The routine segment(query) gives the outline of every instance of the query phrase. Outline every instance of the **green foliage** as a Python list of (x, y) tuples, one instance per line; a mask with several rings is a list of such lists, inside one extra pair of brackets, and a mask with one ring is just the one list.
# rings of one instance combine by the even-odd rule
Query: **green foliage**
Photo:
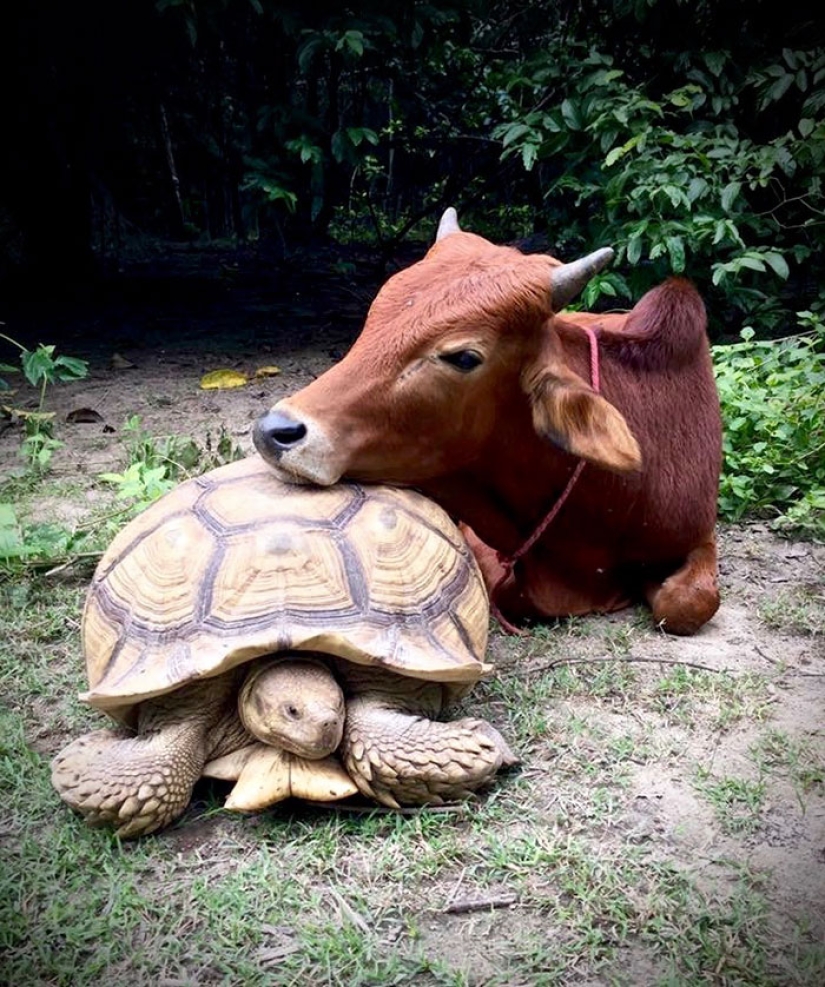
[(0, 501), (0, 574), (12, 574), (29, 565), (51, 567), (89, 552), (96, 556), (97, 537), (104, 531), (99, 525), (81, 526), (71, 529), (56, 523), (33, 523), (21, 524), (11, 503)]
[(170, 491), (175, 484), (169, 475), (168, 467), (164, 465), (153, 467), (148, 466), (146, 462), (132, 462), (122, 473), (106, 472), (99, 474), (100, 480), (116, 485), (118, 498), (133, 501), (136, 509), (139, 511), (164, 494)]
[[(13, 173), (0, 208), (0, 270), (19, 242), (61, 259), (63, 272), (76, 257), (65, 248), (86, 238), (86, 259), (121, 249), (123, 215), (137, 234), (233, 238), (277, 236), (284, 248), (309, 228), (392, 247), (404, 236), (430, 236), (439, 209), (456, 204), (468, 227), (498, 238), (545, 232), (555, 253), (564, 258), (601, 243), (617, 246), (626, 286), (605, 278), (590, 293), (630, 299), (668, 271), (684, 271), (717, 296), (711, 310), (766, 330), (791, 323), (793, 310), (813, 305), (803, 279), (822, 284), (823, 155), (825, 151), (825, 52), (821, 23), (801, 5), (674, 0), (537, 0), (533, 3), (445, 0), (396, 4), (365, 0), (356, 5), (298, 3), (291, 0), (160, 0), (128, 6), (118, 21), (81, 16), (44, 19), (21, 7), (22, 29), (36, 38), (48, 74), (10, 65), (19, 92), (15, 108), (22, 139), (11, 142)], [(95, 120), (78, 145), (75, 120)]]
[[(764, 62), (751, 68), (740, 67), (728, 51), (684, 51), (669, 72), (673, 85), (661, 90), (655, 74), (631, 73), (626, 54), (616, 57), (583, 40), (560, 49), (554, 45), (531, 56), (506, 82), (505, 121), (495, 128), (504, 159), (516, 158), (525, 170), (542, 169), (543, 195), (574, 243), (616, 245), (619, 265), (634, 267), (630, 288), (635, 294), (669, 273), (689, 273), (707, 290), (707, 274), (728, 305), (765, 330), (790, 323), (790, 310), (783, 302), (784, 285), (796, 267), (809, 261), (819, 246), (819, 230), (825, 202), (820, 178), (825, 155), (822, 81), (825, 77), (825, 50), (783, 50), (778, 63), (772, 50), (764, 52)], [(655, 60), (645, 51), (650, 70)]]
[(734, 521), (753, 513), (772, 516), (777, 529), (825, 537), (825, 328), (820, 319), (808, 311), (797, 314), (801, 325), (810, 331), (791, 338), (770, 342), (754, 340), (754, 330), (747, 328), (741, 332), (742, 343), (712, 348), (724, 423), (724, 464), (720, 490), (720, 516)]
[[(40, 392), (36, 411), (29, 411), (11, 406), (6, 409), (7, 414), (23, 422), (24, 434), (20, 451), (29, 468), (38, 474), (47, 471), (55, 451), (64, 444), (53, 435), (53, 415), (45, 410), (47, 391), (50, 385), (86, 378), (88, 371), (88, 362), (77, 358), (55, 354), (56, 346), (40, 344), (35, 350), (29, 350), (7, 335), (0, 333), (0, 338), (19, 350), (21, 369), (28, 382)], [(7, 372), (15, 372), (17, 368), (4, 364), (0, 368)], [(6, 381), (0, 382), (7, 389)]]
[(232, 440), (223, 427), (215, 441), (208, 432), (202, 447), (192, 438), (173, 435), (154, 437), (143, 428), (140, 417), (134, 414), (126, 422), (123, 429), (128, 458), (128, 462), (123, 472), (108, 472), (100, 474), (100, 479), (116, 486), (118, 499), (131, 501), (132, 513), (137, 513), (186, 478), (243, 457), (243, 452)]
[(13, 575), (28, 567), (51, 568), (82, 560), (94, 560), (123, 524), (184, 479), (243, 457), (243, 452), (222, 428), (216, 440), (208, 432), (202, 446), (189, 437), (172, 436), (154, 437), (144, 430), (138, 416), (132, 416), (123, 427), (128, 461), (124, 471), (103, 473), (99, 478), (115, 487), (117, 499), (127, 502), (121, 507), (102, 516), (96, 516), (68, 527), (64, 523), (22, 522), (12, 502), (0, 498), (0, 574)]

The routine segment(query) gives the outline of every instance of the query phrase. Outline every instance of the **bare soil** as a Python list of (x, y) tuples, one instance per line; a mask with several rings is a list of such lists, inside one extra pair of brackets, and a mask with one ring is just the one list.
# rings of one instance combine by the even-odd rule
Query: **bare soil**
[[(633, 734), (662, 744), (661, 756), (623, 764), (629, 772), (614, 812), (600, 823), (604, 848), (643, 843), (713, 886), (720, 861), (734, 861), (763, 875), (772, 936), (781, 944), (801, 922), (810, 930), (810, 943), (825, 941), (825, 546), (775, 538), (765, 522), (720, 527), (722, 606), (714, 620), (693, 638), (678, 639), (658, 634), (637, 612), (597, 618), (567, 627), (564, 648), (543, 652), (540, 638), (514, 639), (495, 632), (490, 646), (500, 679), (531, 676), (559, 661), (625, 662), (633, 667), (640, 702), (620, 693), (599, 702), (573, 695), (548, 700), (549, 739), (526, 745), (522, 770), (533, 780), (532, 802), (546, 807), (548, 823), (554, 818), (559, 794), (558, 773), (563, 767), (565, 722), (586, 718), (589, 731), (617, 737)], [(249, 285), (216, 257), (214, 266), (170, 293), (152, 277), (133, 282), (129, 297), (98, 304), (90, 297), (61, 322), (43, 313), (8, 319), (5, 331), (29, 343), (58, 341), (61, 351), (90, 359), (89, 379), (56, 388), (48, 400), (64, 447), (55, 456), (52, 478), (77, 482), (78, 496), (66, 497), (50, 480), (30, 507), (34, 514), (70, 521), (106, 497), (95, 477), (99, 472), (123, 467), (122, 424), (136, 414), (150, 433), (190, 436), (201, 442), (225, 429), (242, 449), (251, 451), (250, 426), (277, 398), (304, 385), (344, 353), (361, 323), (378, 278), (354, 281), (326, 265), (278, 271)], [(465, 968), (472, 983), (484, 983), (519, 938), (538, 935), (542, 923), (506, 906), (477, 913), (455, 914), (434, 910), (420, 932), (434, 952)], [(731, 826), (697, 778), (766, 781), (766, 795), (751, 825)], [(661, 678), (677, 668), (711, 677), (727, 671), (741, 683), (741, 692), (697, 695), (662, 691)], [(804, 777), (754, 753), (768, 731), (777, 731), (805, 749), (812, 768)], [(205, 372), (225, 367), (253, 374), (258, 367), (276, 364), (281, 374), (234, 390), (202, 390), (198, 383)], [(195, 821), (172, 834), (184, 851), (206, 855), (215, 827)], [(648, 953), (625, 956), (627, 983), (654, 983), (658, 976)], [(10, 423), (0, 435), (0, 473), (18, 464), (19, 427)], [(66, 418), (80, 408), (94, 409), (101, 421), (70, 424)], [(433, 900), (449, 898), (459, 877), (432, 890)], [(15, 403), (31, 407), (37, 396), (21, 386)], [(494, 692), (480, 697), (494, 720), (497, 708)], [(505, 877), (490, 895), (509, 891)]]

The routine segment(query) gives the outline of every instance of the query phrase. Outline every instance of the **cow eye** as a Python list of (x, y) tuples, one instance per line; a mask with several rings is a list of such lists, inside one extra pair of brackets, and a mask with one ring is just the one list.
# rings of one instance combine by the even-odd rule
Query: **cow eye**
[(473, 350), (459, 350), (440, 354), (439, 358), (446, 363), (463, 373), (467, 373), (478, 367), (483, 361), (482, 356)]

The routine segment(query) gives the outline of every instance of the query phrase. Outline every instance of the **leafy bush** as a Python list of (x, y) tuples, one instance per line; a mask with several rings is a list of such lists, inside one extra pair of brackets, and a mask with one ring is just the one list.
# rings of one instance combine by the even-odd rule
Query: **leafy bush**
[(755, 341), (752, 328), (742, 330), (742, 343), (712, 348), (725, 429), (723, 472), (720, 491), (720, 516), (733, 521), (754, 513), (772, 517), (775, 528), (820, 537), (825, 536), (825, 325), (808, 311), (798, 314), (800, 325), (809, 329), (803, 334), (775, 342)]
[[(492, 133), (502, 141), (502, 158), (518, 160), (527, 172), (536, 172), (554, 229), (565, 230), (570, 254), (590, 245), (612, 244), (631, 270), (628, 293), (615, 278), (601, 281), (602, 294), (635, 296), (669, 273), (688, 273), (706, 294), (716, 291), (715, 311), (724, 309), (768, 331), (785, 331), (792, 323), (794, 285), (786, 291), (785, 282), (802, 279), (801, 265), (817, 264), (821, 250), (819, 226), (825, 205), (821, 177), (825, 154), (824, 94), (825, 50), (763, 50), (760, 63), (743, 68), (728, 51), (686, 51), (675, 58), (665, 88), (655, 73), (634, 78), (630, 51), (616, 58), (583, 41), (539, 51), (505, 79), (504, 120)], [(811, 304), (823, 308), (825, 295)]]

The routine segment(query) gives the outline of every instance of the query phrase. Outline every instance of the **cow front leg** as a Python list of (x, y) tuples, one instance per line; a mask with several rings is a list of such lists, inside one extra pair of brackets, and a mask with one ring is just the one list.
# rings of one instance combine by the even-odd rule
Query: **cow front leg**
[(720, 601), (717, 576), (718, 570), (715, 534), (712, 534), (689, 553), (683, 566), (661, 582), (648, 584), (645, 594), (655, 620), (667, 632), (679, 635), (690, 635), (699, 630), (717, 611)]

